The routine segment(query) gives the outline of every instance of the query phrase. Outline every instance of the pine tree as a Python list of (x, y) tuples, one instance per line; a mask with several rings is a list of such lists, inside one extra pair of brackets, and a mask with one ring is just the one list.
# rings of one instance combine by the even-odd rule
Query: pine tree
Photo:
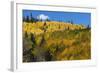
[(31, 14), (31, 22), (35, 22), (35, 18), (32, 16), (32, 12)]
[(45, 39), (43, 34), (39, 47), (40, 46), (42, 46), (42, 44), (45, 44)]
[(30, 38), (33, 43), (33, 48), (35, 44), (36, 44), (34, 35), (31, 33), (30, 36)]
[(23, 16), (23, 22), (27, 21), (26, 20), (25, 16)]
[(74, 23), (71, 19), (71, 24), (75, 24)]
[(27, 22), (31, 21), (29, 20), (29, 16), (26, 17), (26, 22)]
[(25, 38), (28, 38), (28, 35), (26, 31), (25, 34)]
[(87, 29), (90, 29), (90, 27), (91, 26), (87, 25)]
[(52, 59), (52, 55), (51, 55), (49, 50), (45, 52), (45, 61), (51, 61)]
[(32, 18), (33, 20), (32, 14), (31, 12), (31, 20), (30, 18), (31, 22), (33, 22)]

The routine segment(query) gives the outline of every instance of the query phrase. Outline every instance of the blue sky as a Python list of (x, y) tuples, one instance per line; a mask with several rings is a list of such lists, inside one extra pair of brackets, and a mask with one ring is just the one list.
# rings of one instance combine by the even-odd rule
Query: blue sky
[(87, 25), (91, 26), (91, 13), (75, 12), (62, 12), (58, 11), (60, 12), (52, 11), (45, 11), (31, 10), (23, 10), (23, 15), (24, 17), (29, 16), (30, 16), (31, 12), (33, 14), (31, 15), (35, 18), (38, 18), (36, 17), (42, 14), (43, 14), (49, 17), (50, 20), (57, 21), (64, 21), (62, 22), (73, 21), (74, 23), (75, 24), (82, 24), (86, 26), (89, 26)]

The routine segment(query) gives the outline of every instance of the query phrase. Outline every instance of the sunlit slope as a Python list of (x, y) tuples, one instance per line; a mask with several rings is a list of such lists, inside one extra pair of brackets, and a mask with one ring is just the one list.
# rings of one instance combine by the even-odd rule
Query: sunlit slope
[[(91, 43), (91, 37), (90, 39), (91, 35), (91, 34), (90, 30), (86, 29), (82, 30), (73, 30), (75, 31), (71, 30), (67, 30), (63, 31), (63, 33), (60, 31), (54, 32), (49, 36), (51, 37), (46, 40), (50, 43), (47, 43), (46, 47), (48, 47), (52, 50), (55, 49), (55, 47), (59, 49), (60, 51), (56, 53), (56, 56), (55, 56), (57, 60), (79, 60), (86, 59), (90, 59), (91, 55), (91, 46), (90, 41)], [(51, 47), (54, 48), (52, 49), (49, 47)], [(53, 47), (52, 46), (53, 44)]]
[(23, 58), (23, 62), (32, 62), (49, 61), (55, 61), (72, 60), (84, 60), (91, 59), (91, 30), (90, 28), (86, 28), (86, 27), (82, 25), (66, 23), (62, 22), (57, 22), (51, 21), (41, 22), (37, 21), (39, 22), (29, 23), (23, 22), (23, 49), (24, 53)]
[(83, 29), (87, 28), (85, 26), (81, 25), (74, 24), (61, 22), (52, 21), (48, 22), (50, 21), (45, 22), (41, 22), (39, 21), (35, 23), (34, 22), (32, 23), (23, 22), (23, 31), (28, 33), (39, 34), (43, 33), (45, 28), (46, 32), (52, 32), (56, 31), (69, 30)]

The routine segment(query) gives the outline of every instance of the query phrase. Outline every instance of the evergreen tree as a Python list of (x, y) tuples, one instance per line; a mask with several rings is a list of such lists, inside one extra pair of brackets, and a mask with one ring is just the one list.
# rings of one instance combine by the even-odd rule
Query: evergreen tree
[(51, 21), (48, 19), (46, 19), (46, 21)]
[(33, 43), (33, 46), (32, 44), (33, 48), (35, 44), (36, 44), (34, 35), (31, 33), (30, 36), (30, 38)]
[(30, 18), (31, 22), (33, 22), (32, 18), (33, 20), (32, 14), (31, 12), (31, 20)]
[(71, 24), (75, 24), (74, 23), (71, 19)]
[(31, 22), (35, 22), (37, 20), (32, 16), (32, 12), (31, 14)]
[(39, 47), (40, 45), (41, 47), (43, 43), (44, 44), (45, 43), (45, 39), (43, 34)]
[(25, 34), (25, 38), (28, 38), (28, 35), (26, 31)]
[(27, 16), (25, 21), (28, 22), (30, 21), (29, 16)]
[(45, 52), (45, 61), (51, 61), (52, 59), (52, 55), (51, 55), (49, 50)]
[(87, 25), (87, 29), (90, 29), (90, 27), (91, 26)]
[(26, 20), (26, 19), (23, 15), (23, 22), (27, 21)]

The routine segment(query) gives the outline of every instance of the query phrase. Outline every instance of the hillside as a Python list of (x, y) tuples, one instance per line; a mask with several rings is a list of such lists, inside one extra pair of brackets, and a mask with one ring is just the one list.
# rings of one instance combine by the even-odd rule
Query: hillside
[(83, 60), (90, 59), (91, 57), (91, 43), (90, 45), (91, 39), (91, 29), (89, 29), (82, 25), (66, 23), (62, 22), (51, 21), (41, 22), (38, 21), (38, 22), (31, 23), (23, 22), (23, 52), (24, 50), (23, 55), (23, 62), (32, 62), (49, 61), (54, 61), (71, 60)]
[(83, 25), (74, 24), (61, 22), (52, 21), (48, 22), (50, 21), (42, 22), (39, 21), (35, 23), (34, 22), (32, 23), (23, 22), (23, 31), (28, 33), (39, 34), (43, 33), (45, 28), (46, 32), (52, 32), (57, 31), (70, 30), (76, 30), (83, 29), (87, 28)]

